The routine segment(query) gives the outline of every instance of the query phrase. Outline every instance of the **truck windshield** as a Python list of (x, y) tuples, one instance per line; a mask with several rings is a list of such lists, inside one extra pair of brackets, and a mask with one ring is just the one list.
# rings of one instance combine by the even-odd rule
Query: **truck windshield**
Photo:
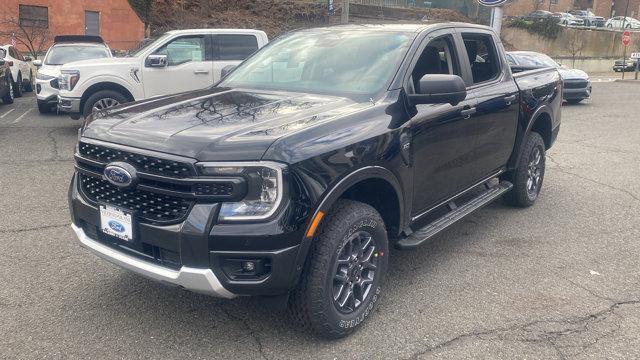
[(331, 31), (294, 33), (276, 41), (264, 48), (248, 59), (219, 84), (219, 86), (252, 88), (298, 92), (363, 95), (376, 93), (388, 86), (413, 39), (414, 34), (394, 32), (342, 31), (335, 29)]
[(103, 46), (87, 45), (63, 45), (61, 46), (55, 46), (51, 48), (44, 62), (47, 65), (63, 65), (70, 62), (77, 61), (110, 57), (109, 49)]

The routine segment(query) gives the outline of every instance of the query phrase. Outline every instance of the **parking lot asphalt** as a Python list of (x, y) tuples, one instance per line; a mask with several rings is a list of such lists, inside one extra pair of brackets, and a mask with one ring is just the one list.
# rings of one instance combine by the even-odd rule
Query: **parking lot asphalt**
[(554, 148), (549, 152), (543, 190), (536, 205), (527, 209), (511, 209), (499, 201), (473, 214), (416, 251), (393, 251), (383, 297), (375, 313), (359, 332), (344, 340), (322, 341), (305, 334), (283, 314), (265, 309), (257, 299), (221, 300), (170, 288), (127, 272), (97, 258), (78, 246), (69, 226), (66, 192), (73, 169), (72, 157), (79, 123), (64, 116), (38, 114), (32, 93), (0, 109), (0, 358), (15, 359), (72, 358), (76, 359), (129, 358), (258, 359), (309, 358), (332, 359), (478, 359), (623, 359), (640, 358), (640, 121), (639, 84), (605, 82), (593, 84), (593, 99), (577, 106), (564, 106), (561, 132)]

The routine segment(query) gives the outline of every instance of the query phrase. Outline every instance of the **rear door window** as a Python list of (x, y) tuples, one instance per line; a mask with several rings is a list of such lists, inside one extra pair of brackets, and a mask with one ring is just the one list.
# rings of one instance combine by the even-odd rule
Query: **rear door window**
[(499, 59), (492, 36), (488, 34), (475, 34), (463, 33), (462, 36), (472, 72), (474, 84), (482, 83), (494, 80), (500, 75), (500, 63)]
[(236, 60), (238, 61), (243, 60), (253, 53), (258, 50), (258, 43), (255, 35), (225, 34), (221, 35), (217, 35), (218, 45), (218, 60)]

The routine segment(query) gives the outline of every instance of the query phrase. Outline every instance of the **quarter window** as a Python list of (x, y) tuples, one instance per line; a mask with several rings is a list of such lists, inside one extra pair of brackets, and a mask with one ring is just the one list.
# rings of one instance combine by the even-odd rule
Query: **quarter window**
[(469, 34), (464, 34), (462, 35), (472, 72), (474, 84), (485, 82), (495, 79), (499, 76), (500, 68), (499, 59), (491, 35)]
[(219, 43), (219, 60), (244, 60), (250, 55), (258, 49), (257, 38), (253, 35), (219, 35), (217, 36)]
[(165, 55), (167, 56), (167, 60), (168, 66), (174, 66), (194, 61), (205, 61), (206, 46), (204, 36), (186, 36), (177, 38), (166, 44), (154, 52), (154, 54)]
[(44, 6), (19, 5), (19, 22), (21, 26), (28, 27), (48, 28), (48, 8)]

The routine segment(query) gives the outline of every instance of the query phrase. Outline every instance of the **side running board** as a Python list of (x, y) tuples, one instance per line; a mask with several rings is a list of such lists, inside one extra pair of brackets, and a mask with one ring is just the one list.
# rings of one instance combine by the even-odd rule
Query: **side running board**
[(507, 181), (502, 181), (498, 184), (490, 187), (476, 197), (458, 207), (453, 201), (448, 204), (449, 212), (420, 229), (414, 232), (409, 236), (399, 240), (395, 245), (400, 249), (412, 249), (422, 244), (437, 234), (476, 210), (486, 205), (502, 195), (512, 189), (513, 184)]

